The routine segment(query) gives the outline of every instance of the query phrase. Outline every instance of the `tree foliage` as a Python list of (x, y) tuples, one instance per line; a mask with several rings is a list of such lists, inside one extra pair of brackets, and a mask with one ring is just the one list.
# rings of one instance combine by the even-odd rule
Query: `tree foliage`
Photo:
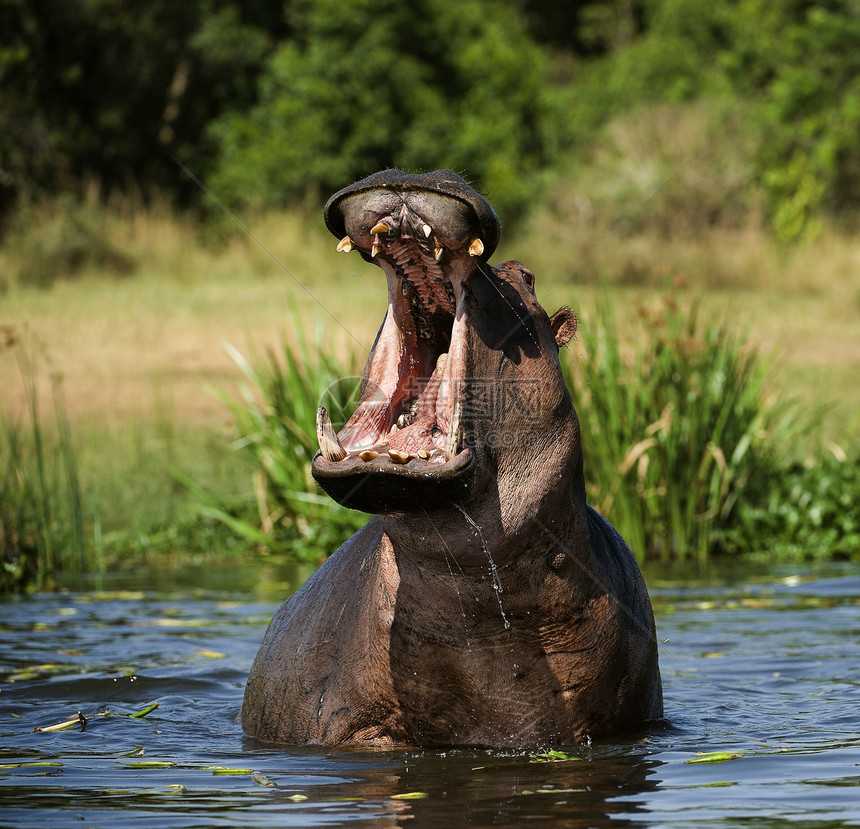
[(501, 213), (519, 209), (533, 192), (533, 176), (550, 161), (547, 140), (549, 90), (546, 58), (527, 34), (513, 4), (504, 0), (470, 0), (458, 4), (456, 15), (444, 0), (424, 0), (407, 4), (394, 0), (365, 0), (344, 5), (340, 0), (296, 0), (287, 15), (294, 35), (273, 53), (259, 81), (259, 101), (251, 110), (233, 112), (214, 123), (210, 133), (222, 151), (214, 188), (232, 201), (279, 203), (312, 187), (327, 193), (381, 168), (396, 166), (420, 171), (446, 167), (464, 172), (488, 192)]
[(746, 128), (756, 136), (755, 179), (749, 185), (762, 191), (777, 238), (793, 242), (815, 232), (822, 210), (834, 215), (856, 208), (860, 194), (860, 5), (854, 0), (736, 0), (730, 3), (711, 3), (706, 0), (652, 0), (643, 4), (645, 15), (644, 31), (629, 47), (594, 61), (592, 78), (602, 77), (604, 89), (598, 119), (658, 99), (681, 103), (698, 98), (736, 102), (752, 115)]
[(0, 0), (0, 211), (20, 196), (35, 197), (77, 188), (88, 179), (97, 179), (105, 190), (158, 188), (180, 193), (188, 184), (170, 155), (182, 158), (192, 167), (202, 167), (214, 148), (200, 143), (205, 125), (225, 107), (240, 108), (250, 105), (254, 95), (254, 78), (271, 43), (267, 27), (278, 35), (277, 14), (273, 17), (263, 1), (244, 4), (223, 0), (189, 0), (179, 4), (163, 0)]
[(860, 9), (859, 0), (587, 0), (566, 4), (540, 0), (464, 0), (453, 7), (443, 0), (337, 2), (333, 0), (190, 0), (180, 5), (163, 0), (0, 0), (0, 214), (20, 198), (72, 190), (91, 178), (110, 189), (164, 190), (187, 202), (195, 188), (173, 159), (178, 159), (234, 206), (280, 204), (308, 193), (323, 195), (381, 167), (395, 165), (415, 170), (447, 166), (464, 173), (488, 193), (504, 217), (514, 216), (539, 195), (541, 181), (600, 144), (605, 122), (657, 101), (680, 106), (711, 101), (721, 112), (736, 104), (751, 140), (750, 188), (766, 206), (776, 236), (794, 241), (814, 233), (823, 216), (856, 215), (860, 191)]

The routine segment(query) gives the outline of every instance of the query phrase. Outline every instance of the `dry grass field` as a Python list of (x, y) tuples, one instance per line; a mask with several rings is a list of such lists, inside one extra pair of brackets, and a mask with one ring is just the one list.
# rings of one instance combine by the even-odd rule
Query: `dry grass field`
[[(24, 401), (19, 354), (23, 351), (36, 361), (45, 400), (50, 378), (61, 378), (66, 409), (73, 422), (88, 422), (118, 429), (128, 421), (167, 416), (192, 428), (217, 426), (225, 421), (224, 407), (206, 387), (207, 382), (228, 386), (239, 373), (223, 346), (228, 341), (247, 353), (277, 346), (297, 326), (323, 326), (335, 351), (369, 349), (386, 305), (383, 274), (354, 255), (338, 254), (321, 221), (274, 213), (249, 222), (248, 233), (227, 223), (205, 245), (194, 225), (156, 210), (113, 219), (105, 232), (138, 263), (133, 273), (117, 275), (93, 265), (72, 277), (60, 274), (49, 288), (27, 286), (20, 277), (9, 282), (0, 303), (0, 412), (19, 413)], [(605, 290), (619, 315), (623, 336), (643, 336), (638, 313), (670, 290), (677, 301), (698, 303), (702, 318), (728, 321), (766, 354), (776, 354), (773, 388), (813, 404), (833, 403), (821, 423), (821, 436), (838, 440), (860, 412), (860, 242), (830, 233), (802, 249), (778, 249), (758, 231), (716, 231), (692, 241), (608, 231), (594, 235), (572, 232), (562, 222), (538, 221), (505, 242), (493, 259), (520, 258), (536, 272), (539, 293), (549, 312), (566, 303), (585, 316)], [(0, 273), (27, 273), (18, 252), (8, 247), (0, 255)]]

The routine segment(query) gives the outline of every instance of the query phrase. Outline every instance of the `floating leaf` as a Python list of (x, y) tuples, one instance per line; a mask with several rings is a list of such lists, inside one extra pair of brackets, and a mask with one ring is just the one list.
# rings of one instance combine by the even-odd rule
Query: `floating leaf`
[(77, 725), (81, 725), (81, 731), (85, 730), (86, 726), (86, 719), (80, 712), (76, 712), (74, 715), (70, 715), (65, 721), (48, 726), (43, 727), (37, 726), (34, 727), (34, 732), (53, 732), (67, 730)]
[(132, 718), (140, 718), (144, 717), (151, 712), (159, 707), (159, 703), (156, 702), (135, 713), (128, 715)]
[(249, 768), (235, 768), (219, 766), (211, 766), (209, 767), (204, 767), (204, 769), (212, 771), (213, 775), (253, 775), (253, 769)]
[(299, 802), (308, 801), (308, 796), (301, 794), (295, 794), (286, 798), (286, 799), (295, 802)]
[(409, 792), (406, 793), (391, 795), (391, 799), (400, 800), (406, 800), (421, 799), (426, 798), (430, 795), (424, 792)]
[(198, 648), (196, 652), (197, 655), (205, 658), (212, 659), (219, 659), (226, 658), (226, 654), (216, 651), (202, 648)]
[(581, 761), (581, 757), (576, 756), (557, 750), (550, 750), (548, 751), (529, 755), (530, 762), (537, 763), (561, 762), (574, 761)]
[(55, 761), (31, 761), (33, 762), (9, 763), (4, 763), (0, 764), (0, 770), (19, 768), (40, 767), (46, 766), (55, 767), (61, 767), (63, 763)]
[(743, 755), (731, 752), (713, 752), (699, 754), (695, 757), (685, 761), (686, 764), (713, 763), (720, 763), (736, 759)]
[(119, 764), (125, 768), (142, 769), (164, 769), (176, 767), (176, 763), (171, 761), (165, 761), (151, 760), (149, 761), (132, 762), (124, 761)]
[(253, 782), (259, 785), (266, 787), (274, 787), (275, 783), (270, 780), (265, 775), (258, 773), (253, 773), (252, 778)]

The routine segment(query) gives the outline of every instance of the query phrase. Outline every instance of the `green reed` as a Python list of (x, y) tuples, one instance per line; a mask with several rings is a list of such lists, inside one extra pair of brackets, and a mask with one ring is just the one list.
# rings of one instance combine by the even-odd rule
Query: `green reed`
[(231, 345), (227, 348), (244, 376), (239, 399), (217, 392), (231, 410), (239, 436), (234, 447), (250, 456), (253, 469), (253, 487), (256, 510), (253, 520), (232, 510), (196, 488), (203, 501), (202, 512), (223, 522), (246, 541), (260, 549), (287, 553), (299, 561), (318, 561), (328, 555), (368, 520), (366, 515), (342, 508), (320, 490), (311, 476), (310, 463), (317, 450), (315, 423), (318, 406), (325, 405), (337, 430), (356, 407), (359, 379), (355, 354), (344, 365), (338, 360), (319, 325), (308, 336), (298, 324), (294, 327), (296, 344), (284, 343), (278, 353), (270, 349), (262, 356), (252, 354), (249, 360)]
[(723, 324), (701, 324), (695, 305), (681, 310), (669, 296), (658, 310), (641, 312), (646, 334), (626, 351), (611, 307), (605, 298), (580, 328), (585, 355), (580, 366), (564, 359), (564, 367), (581, 421), (589, 499), (615, 524), (639, 560), (703, 558), (716, 549), (719, 532), (731, 523), (733, 512), (752, 477), (765, 472), (774, 448), (803, 429), (791, 404), (772, 401), (767, 394), (768, 363)]
[(41, 409), (36, 358), (20, 345), (17, 353), (26, 410), (25, 416), (15, 419), (6, 417), (0, 425), (0, 575), (0, 593), (42, 587), (58, 569), (77, 576), (85, 569), (84, 524), (81, 491), (76, 453), (63, 405), (61, 379), (57, 376), (50, 377), (54, 423), (44, 418)]
[[(703, 559), (717, 551), (736, 517), (736, 505), (748, 490), (759, 492), (775, 468), (774, 455), (784, 457), (788, 439), (804, 430), (792, 404), (772, 400), (767, 393), (768, 362), (723, 324), (701, 325), (696, 307), (681, 309), (668, 297), (659, 309), (640, 313), (645, 335), (620, 339), (611, 305), (604, 299), (580, 327), (585, 360), (574, 366), (572, 357), (561, 361), (581, 419), (589, 499), (616, 525), (639, 559)], [(204, 495), (204, 513), (221, 520), (247, 541), (265, 549), (288, 551), (301, 560), (315, 560), (329, 553), (365, 520), (362, 515), (339, 508), (317, 488), (310, 474), (310, 462), (316, 451), (315, 415), (322, 401), (338, 429), (355, 407), (358, 382), (356, 355), (343, 367), (332, 354), (319, 329), (309, 338), (296, 326), (296, 345), (247, 359), (235, 349), (229, 349), (245, 378), (240, 400), (221, 394), (232, 411), (240, 437), (235, 446), (249, 454), (253, 466), (256, 517), (240, 516)]]

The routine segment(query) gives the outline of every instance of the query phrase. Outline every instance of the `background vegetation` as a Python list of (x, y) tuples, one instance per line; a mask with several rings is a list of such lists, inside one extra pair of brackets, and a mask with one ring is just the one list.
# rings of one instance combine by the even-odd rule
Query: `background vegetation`
[(791, 241), (817, 231), (823, 218), (853, 213), (860, 190), (860, 15), (854, 0), (738, 0), (716, 4), (701, 0), (594, 0), (564, 4), (510, 0), (464, 0), (454, 9), (442, 0), (336, 2), (332, 0), (192, 0), (179, 6), (166, 0), (84, 0), (71, 4), (55, 0), (5, 0), (0, 6), (0, 80), (4, 89), (0, 102), (0, 206), (76, 189), (95, 176), (103, 190), (168, 191), (184, 203), (198, 201), (202, 194), (175, 166), (179, 160), (231, 205), (274, 205), (331, 192), (349, 181), (385, 166), (462, 169), (487, 192), (506, 220), (514, 219), (541, 195), (549, 175), (595, 148), (601, 127), (614, 117), (661, 102), (674, 107), (702, 101), (718, 118), (731, 120), (745, 165), (727, 201), (710, 207), (709, 221), (743, 222), (751, 209), (761, 207), (777, 236)]
[[(440, 0), (355, 2), (192, 0), (179, 6), (159, 0), (0, 0), (0, 542), (6, 587), (39, 584), (51, 570), (107, 570), (132, 563), (165, 565), (176, 552), (206, 557), (290, 550), (316, 562), (357, 519), (320, 500), (304, 469), (315, 399), (336, 375), (354, 375), (379, 321), (385, 295), (359, 263), (333, 256), (318, 213), (328, 193), (381, 167), (456, 168), (487, 193), (503, 219), (502, 257), (520, 258), (536, 271), (546, 306), (568, 303), (583, 312), (582, 338), (570, 349), (570, 380), (591, 443), (592, 497), (631, 538), (641, 557), (672, 558), (769, 550), (796, 557), (858, 556), (858, 372), (860, 136), (860, 10), (851, 0), (731, 0), (608, 0), (563, 4), (541, 0), (465, 0), (453, 8)], [(673, 305), (653, 303), (674, 283)], [(220, 207), (252, 229), (252, 239)], [(326, 319), (325, 338), (311, 330)]]

